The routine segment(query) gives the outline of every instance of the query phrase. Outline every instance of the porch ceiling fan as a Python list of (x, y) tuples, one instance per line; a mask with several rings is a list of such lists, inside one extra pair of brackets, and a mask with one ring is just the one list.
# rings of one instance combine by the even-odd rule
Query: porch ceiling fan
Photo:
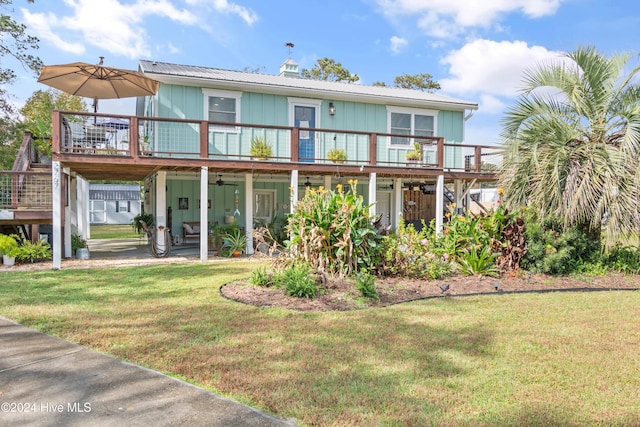
[(234, 183), (229, 184), (224, 182), (222, 179), (222, 175), (220, 174), (217, 176), (219, 177), (217, 181), (216, 182), (217, 185), (220, 186), (226, 185), (229, 186), (234, 186), (238, 185)]

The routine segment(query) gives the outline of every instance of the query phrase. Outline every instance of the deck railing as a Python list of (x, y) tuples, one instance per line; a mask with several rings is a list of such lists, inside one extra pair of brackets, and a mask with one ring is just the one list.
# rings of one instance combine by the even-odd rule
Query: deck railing
[[(54, 115), (54, 128), (59, 131), (54, 133), (54, 151), (64, 154), (79, 154), (95, 156), (119, 156), (187, 159), (204, 159), (254, 162), (259, 160), (250, 155), (251, 141), (260, 136), (272, 145), (271, 162), (330, 164), (327, 154), (331, 149), (343, 149), (347, 154), (345, 165), (359, 166), (416, 167), (469, 172), (492, 172), (501, 165), (501, 155), (498, 147), (445, 143), (444, 139), (439, 137), (315, 128), (305, 128), (237, 123), (230, 123), (185, 119), (156, 118), (56, 111)], [(418, 144), (422, 154), (419, 162), (409, 162), (404, 156)]]
[(0, 171), (0, 209), (17, 209), (46, 210), (50, 209), (52, 204), (51, 189), (51, 171), (26, 171), (22, 172), (10, 171)]

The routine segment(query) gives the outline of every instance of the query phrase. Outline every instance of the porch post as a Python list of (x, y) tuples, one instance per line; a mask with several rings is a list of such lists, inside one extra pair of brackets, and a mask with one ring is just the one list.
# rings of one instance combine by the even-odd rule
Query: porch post
[(376, 205), (377, 201), (377, 175), (375, 172), (371, 172), (369, 176), (368, 204), (370, 205), (369, 210), (370, 218), (374, 218), (377, 213)]
[(393, 183), (393, 205), (392, 226), (394, 230), (398, 229), (400, 218), (403, 214), (403, 199), (402, 178), (394, 178)]
[(290, 187), (291, 189), (290, 194), (291, 198), (290, 205), (290, 213), (293, 213), (296, 205), (298, 201), (298, 170), (291, 170), (291, 182)]
[(253, 178), (251, 173), (245, 173), (245, 213), (246, 228), (245, 226), (246, 233), (247, 245), (245, 253), (248, 255), (254, 254), (253, 241), (252, 235), (253, 233), (253, 225), (254, 219), (253, 206), (254, 208), (253, 199)]
[(84, 203), (84, 208), (82, 213), (84, 220), (84, 239), (90, 239), (91, 235), (90, 212), (90, 183), (86, 179), (82, 178), (82, 191)]
[(330, 190), (331, 189), (332, 181), (332, 176), (330, 175), (325, 175), (323, 181), (324, 179), (324, 181), (323, 185), (326, 190)]
[(208, 221), (208, 167), (201, 167), (200, 176), (200, 261), (203, 262), (207, 261), (208, 257), (208, 242), (209, 238)]
[(435, 215), (436, 235), (440, 235), (442, 232), (443, 226), (444, 206), (443, 208), (444, 198), (444, 175), (438, 175), (436, 182), (436, 198)]
[(458, 179), (454, 180), (454, 192), (455, 196), (454, 200), (456, 205), (455, 212), (456, 214), (460, 214), (464, 212), (463, 205), (463, 185), (462, 180)]
[(166, 188), (167, 182), (166, 178), (167, 174), (166, 171), (159, 171), (156, 176), (155, 203), (155, 210), (156, 222), (155, 226), (158, 231), (156, 234), (156, 242), (158, 248), (166, 248), (165, 233), (160, 231), (167, 227), (166, 218)]
[(72, 252), (71, 241), (71, 234), (72, 229), (71, 224), (71, 209), (72, 205), (71, 200), (73, 200), (71, 193), (72, 191), (71, 179), (70, 175), (66, 174), (64, 169), (62, 172), (62, 178), (66, 185), (63, 185), (63, 189), (65, 190), (65, 194), (66, 198), (69, 202), (66, 206), (63, 205), (62, 209), (64, 209), (64, 223), (63, 228), (64, 236), (63, 234), (64, 242), (64, 257), (69, 258), (73, 256)]
[(87, 240), (87, 232), (85, 218), (85, 210), (87, 206), (88, 201), (85, 199), (84, 186), (85, 181), (79, 174), (76, 178), (76, 204), (77, 226), (77, 234), (83, 238)]
[(61, 166), (59, 160), (53, 160), (52, 164), (52, 241), (53, 251), (52, 258), (52, 267), (55, 271), (61, 268), (62, 249), (62, 220), (61, 213), (62, 205)]

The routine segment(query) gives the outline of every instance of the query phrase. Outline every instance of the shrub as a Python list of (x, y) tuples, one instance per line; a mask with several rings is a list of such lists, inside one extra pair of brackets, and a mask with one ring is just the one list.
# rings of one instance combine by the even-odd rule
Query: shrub
[(379, 297), (375, 283), (375, 277), (370, 273), (365, 271), (361, 271), (356, 277), (356, 287), (365, 298), (378, 299)]
[(424, 226), (419, 233), (411, 224), (407, 225), (401, 219), (396, 232), (384, 237), (383, 242), (383, 258), (377, 269), (379, 274), (434, 279), (438, 279), (450, 274), (454, 268), (449, 261), (449, 255), (443, 255), (442, 251), (435, 252), (433, 243), (435, 234), (432, 228)]
[(522, 266), (532, 271), (555, 275), (569, 274), (578, 271), (582, 264), (592, 262), (597, 262), (601, 252), (601, 245), (599, 237), (596, 233), (589, 231), (585, 227), (575, 226), (564, 229), (560, 218), (554, 217), (547, 218), (543, 221), (539, 220), (533, 211), (528, 210), (526, 214), (526, 221), (528, 225), (525, 234), (528, 246), (528, 250), (522, 260)]
[(259, 267), (255, 270), (254, 270), (248, 282), (253, 285), (258, 286), (266, 287), (272, 285), (272, 279), (265, 267)]
[(638, 247), (620, 246), (615, 246), (614, 248), (602, 257), (602, 261), (607, 267), (616, 271), (631, 274), (640, 274), (640, 250)]
[(475, 245), (472, 245), (470, 250), (465, 250), (465, 253), (460, 257), (458, 262), (461, 271), (465, 274), (470, 275), (475, 275), (473, 274), (495, 277), (499, 276), (500, 271), (496, 265), (495, 261), (499, 254), (497, 253), (492, 253), (490, 247), (484, 246), (479, 252)]
[(279, 285), (284, 287), (288, 295), (304, 298), (314, 298), (319, 290), (314, 278), (311, 275), (311, 270), (307, 263), (301, 263), (297, 264), (292, 264), (279, 272), (274, 281)]
[(52, 256), (51, 247), (49, 244), (41, 240), (34, 243), (28, 240), (23, 240), (22, 245), (17, 248), (15, 258), (18, 263), (25, 263), (29, 262), (32, 263), (50, 260)]

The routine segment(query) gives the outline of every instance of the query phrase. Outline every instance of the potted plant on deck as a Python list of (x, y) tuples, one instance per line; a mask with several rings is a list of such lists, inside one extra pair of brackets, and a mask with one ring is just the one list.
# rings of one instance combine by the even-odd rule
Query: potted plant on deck
[(38, 159), (40, 163), (47, 164), (51, 163), (52, 149), (52, 124), (42, 119), (37, 119), (29, 125), (29, 130), (32, 134), (33, 141), (38, 155)]
[(408, 151), (405, 155), (405, 157), (408, 163), (408, 165), (414, 165), (419, 163), (422, 159), (422, 148), (420, 144), (415, 142), (414, 146), (414, 150)]
[(335, 148), (330, 150), (327, 153), (327, 158), (333, 162), (334, 163), (340, 164), (345, 163), (343, 162), (347, 160), (347, 154), (346, 150), (342, 149)]
[(265, 137), (257, 136), (252, 139), (251, 144), (250, 152), (250, 156), (259, 160), (265, 160), (269, 159), (272, 155), (272, 148), (270, 144)]

